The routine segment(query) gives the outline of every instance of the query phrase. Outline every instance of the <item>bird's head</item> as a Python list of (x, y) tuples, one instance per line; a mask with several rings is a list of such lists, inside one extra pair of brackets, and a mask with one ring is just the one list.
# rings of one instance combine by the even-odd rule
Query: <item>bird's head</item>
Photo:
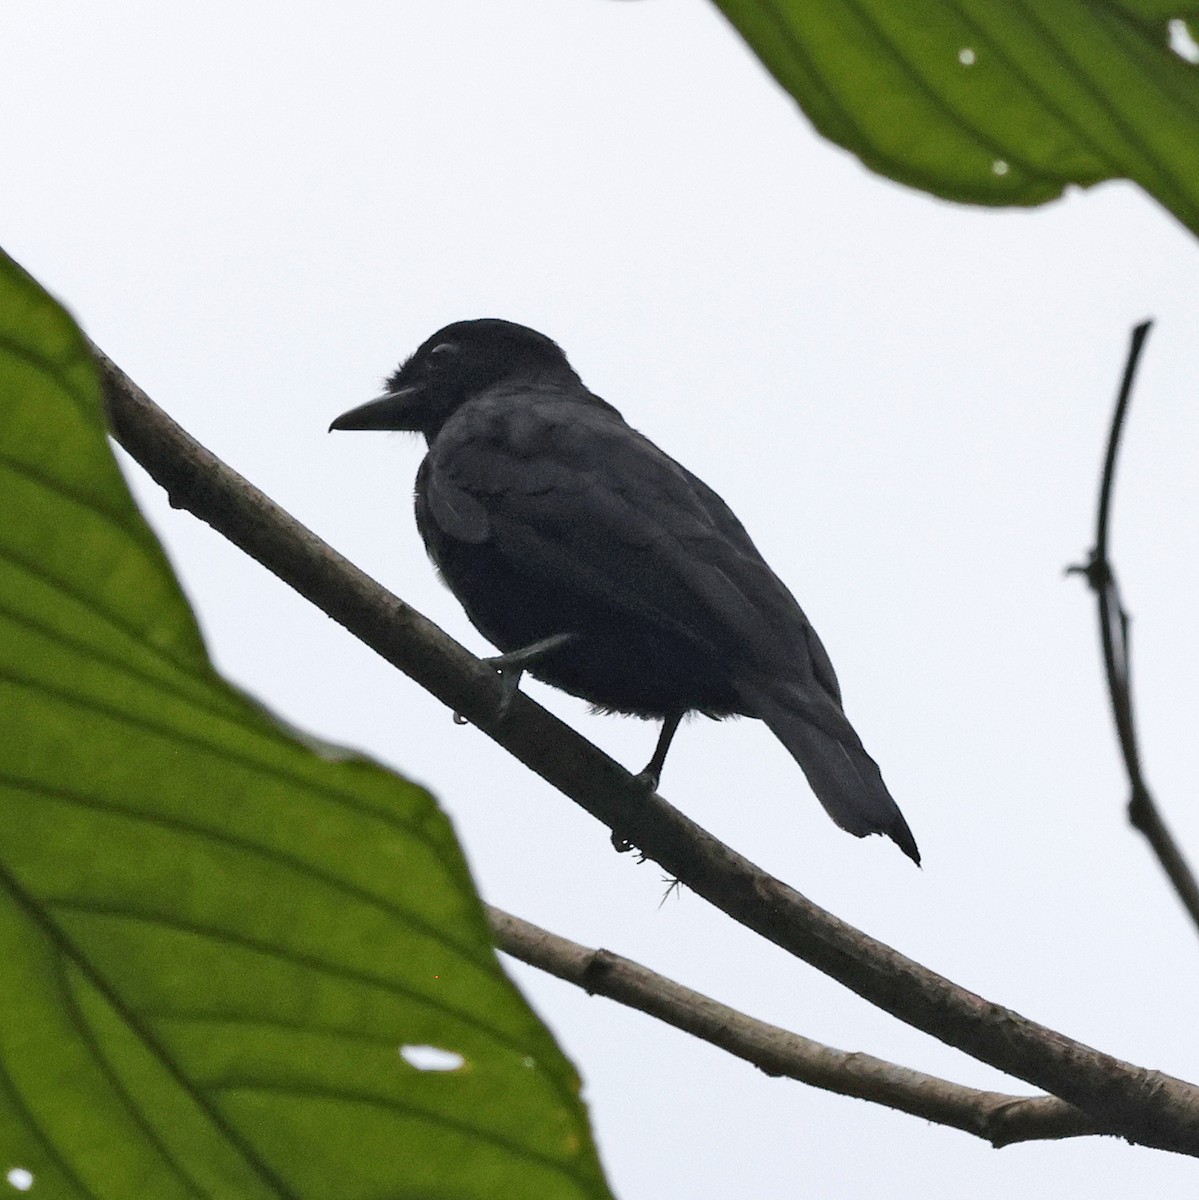
[(404, 430), (422, 432), (430, 441), (459, 406), (489, 388), (506, 381), (578, 384), (578, 379), (558, 345), (546, 336), (524, 326), (499, 319), (478, 319), (449, 324), (426, 340), (387, 380), (385, 394), (334, 419), (330, 430)]

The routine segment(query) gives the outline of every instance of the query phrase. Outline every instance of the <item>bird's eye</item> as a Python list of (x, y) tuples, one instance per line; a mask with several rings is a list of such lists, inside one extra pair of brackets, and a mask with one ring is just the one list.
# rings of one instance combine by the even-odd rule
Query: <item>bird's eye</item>
[(456, 343), (447, 342), (438, 344), (429, 350), (426, 366), (430, 372), (437, 372), (448, 366), (457, 356), (459, 352), (459, 347)]

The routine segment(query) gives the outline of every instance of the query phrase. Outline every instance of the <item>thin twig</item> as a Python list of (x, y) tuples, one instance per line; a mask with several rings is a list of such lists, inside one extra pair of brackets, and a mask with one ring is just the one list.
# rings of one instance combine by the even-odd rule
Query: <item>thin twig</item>
[(1102, 1132), (1082, 1111), (1055, 1097), (1010, 1095), (961, 1085), (865, 1054), (841, 1051), (756, 1019), (607, 950), (592, 950), (488, 905), (487, 913), (498, 948), (516, 958), (583, 989), (646, 1013), (749, 1062), (767, 1074), (789, 1078), (835, 1093), (867, 1100), (978, 1136), (998, 1148), (1019, 1142), (1086, 1136)]
[(1106, 678), (1116, 731), (1130, 786), (1128, 814), (1131, 825), (1144, 834), (1193, 922), (1199, 927), (1199, 886), (1177, 843), (1160, 814), (1144, 777), (1134, 716), (1131, 665), (1130, 620), (1122, 602), (1119, 586), (1108, 552), (1110, 516), (1118, 451), (1138, 362), (1152, 323), (1147, 321), (1135, 327), (1109, 433), (1099, 493), (1095, 543), (1085, 566), (1069, 567), (1070, 572), (1084, 575), (1097, 598), (1099, 627)]
[(1118, 1060), (975, 995), (845, 923), (742, 857), (639, 783), (634, 776), (521, 692), (504, 709), (497, 675), (430, 622), (373, 581), (194, 441), (108, 360), (100, 356), (112, 429), (123, 446), (167, 491), (173, 503), (195, 513), (536, 772), (714, 906), (892, 1015), (987, 1063), (1083, 1109), (1098, 1126), (1142, 1144), (1199, 1156), (1199, 1088), (1173, 1077)]

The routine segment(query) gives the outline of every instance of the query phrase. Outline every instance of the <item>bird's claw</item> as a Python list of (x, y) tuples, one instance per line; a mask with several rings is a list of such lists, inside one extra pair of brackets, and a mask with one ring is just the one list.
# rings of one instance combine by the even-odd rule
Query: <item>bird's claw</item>
[[(616, 852), (622, 854), (628, 853), (637, 849), (633, 842), (617, 831), (613, 830), (610, 837), (611, 843)], [(641, 860), (644, 861), (644, 855)]]

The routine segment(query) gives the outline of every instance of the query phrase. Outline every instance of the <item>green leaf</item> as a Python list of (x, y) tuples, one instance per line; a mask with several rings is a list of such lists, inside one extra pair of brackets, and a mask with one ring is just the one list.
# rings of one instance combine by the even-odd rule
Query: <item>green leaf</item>
[[(426, 792), (366, 761), (313, 752), (213, 672), (191, 614), (158, 544), (136, 510), (107, 445), (96, 374), (84, 341), (69, 317), (8, 259), (0, 255), (0, 964), (0, 1172), (30, 1171), (33, 1196), (112, 1200), (185, 1198), (607, 1197), (573, 1070), (500, 969), (467, 868), (447, 822)], [(420, 1046), (446, 1051), (436, 1069), (421, 1069)]]
[(1146, 0), (907, 0), (715, 0), (722, 11), (820, 131), (884, 175), (949, 199), (990, 205), (1037, 204), (1059, 195), (1068, 184), (1088, 185), (1124, 176), (1137, 182), (1193, 230), (1199, 232), (1199, 69), (1170, 49), (1169, 19), (1195, 14), (1195, 0), (1172, 5)]

